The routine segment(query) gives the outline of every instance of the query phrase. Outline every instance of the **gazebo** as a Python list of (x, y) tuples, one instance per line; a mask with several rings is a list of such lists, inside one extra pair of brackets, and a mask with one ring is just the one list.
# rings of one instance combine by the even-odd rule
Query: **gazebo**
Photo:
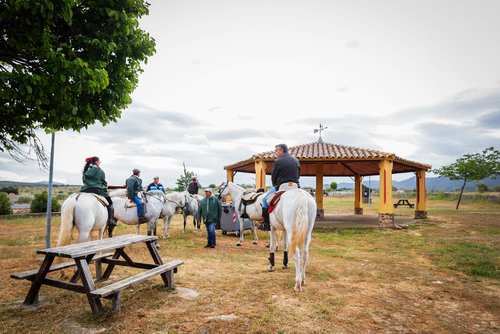
[[(353, 177), (355, 182), (354, 214), (363, 214), (362, 201), (362, 177), (373, 175), (380, 175), (380, 199), (378, 219), (381, 227), (392, 226), (394, 218), (394, 209), (392, 197), (392, 174), (414, 172), (416, 176), (416, 184), (417, 194), (415, 215), (417, 219), (427, 218), (426, 202), (425, 174), (432, 166), (398, 157), (394, 154), (373, 150), (328, 143), (321, 141), (290, 147), (288, 153), (300, 160), (301, 170), (301, 176), (316, 176), (316, 200), (318, 211), (317, 215), (320, 219), (324, 217), (323, 200), (323, 177), (328, 176), (346, 176)], [(256, 188), (266, 188), (266, 175), (271, 175), (274, 161), (277, 157), (274, 150), (257, 154), (248, 159), (223, 167), (227, 172), (227, 179), (234, 182), (234, 177), (237, 172), (250, 173), (255, 173), (256, 181)]]

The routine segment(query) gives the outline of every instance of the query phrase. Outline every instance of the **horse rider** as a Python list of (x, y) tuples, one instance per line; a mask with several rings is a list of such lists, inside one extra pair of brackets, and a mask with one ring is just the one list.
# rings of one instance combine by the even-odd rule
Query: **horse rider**
[(159, 190), (165, 193), (163, 185), (160, 183), (159, 182), (159, 177), (157, 176), (155, 176), (153, 182), (149, 184), (146, 191), (148, 192), (154, 190)]
[(133, 169), (133, 175), (129, 177), (126, 181), (127, 195), (128, 199), (134, 201), (137, 205), (137, 213), (139, 220), (139, 224), (146, 223), (147, 221), (146, 217), (143, 216), (143, 207), (142, 202), (138, 195), (140, 192), (145, 193), (142, 186), (142, 180), (140, 179), (140, 175), (141, 171), (138, 169)]
[(262, 228), (259, 225), (259, 229), (263, 229), (266, 231), (270, 231), (270, 221), (268, 209), (267, 197), (271, 194), (277, 192), (282, 184), (289, 183), (295, 183), (299, 188), (300, 168), (300, 162), (288, 153), (288, 148), (286, 144), (279, 144), (275, 146), (276, 157), (278, 158), (274, 161), (272, 173), (272, 183), (273, 187), (266, 195), (263, 199), (263, 208), (262, 215), (264, 219), (263, 223), (261, 224)]
[(222, 212), (222, 206), (218, 198), (218, 197), (212, 195), (212, 188), (205, 188), (205, 197), (202, 199), (197, 212), (197, 221), (199, 225), (201, 216), (203, 217), (207, 230), (207, 244), (204, 248), (215, 248), (216, 244), (215, 223), (220, 220)]
[(107, 188), (107, 184), (104, 171), (100, 167), (100, 159), (95, 156), (86, 159), (82, 175), (83, 186), (78, 192), (93, 193), (105, 197), (108, 203), (107, 209), (108, 213), (108, 219), (107, 224), (111, 231), (117, 224), (114, 215), (114, 210), (113, 203), (108, 193)]
[(197, 178), (193, 176), (192, 178), (192, 182), (187, 186), (186, 190), (187, 190), (189, 194), (194, 195), (198, 195), (199, 189), (203, 188), (202, 187), (200, 183), (198, 182)]

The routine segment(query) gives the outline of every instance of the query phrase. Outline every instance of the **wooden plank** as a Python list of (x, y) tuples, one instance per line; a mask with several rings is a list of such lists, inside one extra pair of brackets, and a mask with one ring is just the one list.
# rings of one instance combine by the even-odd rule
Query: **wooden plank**
[[(39, 270), (40, 269), (35, 269), (31, 270), (15, 274), (10, 275), (11, 278), (20, 280), (25, 279), (30, 280), (35, 277)], [(69, 262), (65, 262), (54, 265), (49, 268), (48, 272), (52, 272), (55, 271), (72, 267), (76, 265), (74, 261), (67, 261)], [(96, 261), (105, 258), (110, 257), (114, 254), (112, 253), (103, 253), (105, 254), (101, 254), (94, 256), (93, 261)]]
[(171, 271), (175, 268), (183, 264), (183, 261), (174, 260), (166, 264), (161, 265), (155, 268), (115, 283), (102, 288), (91, 291), (90, 294), (101, 297), (105, 297), (109, 295), (113, 294), (130, 287), (138, 283), (155, 276), (166, 272), (167, 271)]
[(115, 266), (124, 266), (137, 268), (144, 269), (152, 269), (158, 267), (158, 265), (154, 264), (143, 263), (135, 262), (132, 264), (128, 263), (127, 261), (115, 259), (104, 259), (103, 258), (102, 263), (112, 264)]
[(130, 234), (115, 237), (81, 243), (58, 247), (55, 247), (37, 251), (38, 254), (43, 254), (68, 258), (77, 258), (89, 255), (90, 254), (96, 254), (101, 252), (105, 252), (119, 248), (124, 248), (124, 247), (139, 243), (156, 240), (158, 236), (148, 236), (142, 235)]

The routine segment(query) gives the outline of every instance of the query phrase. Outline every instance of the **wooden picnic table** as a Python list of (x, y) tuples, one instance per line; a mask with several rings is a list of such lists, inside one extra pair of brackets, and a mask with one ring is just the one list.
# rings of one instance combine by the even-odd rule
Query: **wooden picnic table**
[[(44, 254), (45, 258), (39, 269), (11, 275), (15, 279), (26, 279), (33, 282), (23, 304), (28, 305), (35, 303), (38, 299), (39, 290), (43, 284), (76, 292), (86, 294), (93, 314), (98, 314), (102, 308), (100, 298), (111, 298), (114, 311), (120, 311), (120, 295), (121, 291), (135, 284), (160, 274), (167, 288), (173, 288), (173, 276), (177, 271), (177, 267), (184, 263), (180, 261), (174, 261), (164, 264), (154, 244), (158, 236), (147, 236), (130, 234), (99, 240), (46, 249), (37, 251), (38, 254)], [(97, 290), (88, 265), (95, 260), (96, 264), (96, 279), (109, 278), (115, 266), (126, 266), (147, 269), (147, 271), (98, 289)], [(125, 253), (124, 248), (138, 243), (145, 243), (150, 253), (154, 263), (145, 263), (135, 262)], [(48, 273), (77, 265), (77, 270), (69, 282), (59, 280), (46, 277)], [(75, 261), (66, 262), (52, 266), (55, 257), (71, 258)], [(103, 275), (100, 269), (100, 262), (106, 263), (107, 267)], [(113, 250), (115, 253), (103, 253)], [(82, 285), (76, 284), (81, 279)]]
[(408, 199), (400, 199), (399, 198), (398, 203), (394, 204), (394, 208), (396, 208), (401, 205), (405, 205), (411, 207), (409, 208), (413, 208), (414, 206), (414, 204), (409, 203)]

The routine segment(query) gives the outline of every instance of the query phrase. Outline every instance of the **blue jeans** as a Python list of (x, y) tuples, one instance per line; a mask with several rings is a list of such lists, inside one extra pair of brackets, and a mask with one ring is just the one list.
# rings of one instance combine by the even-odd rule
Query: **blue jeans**
[(267, 200), (268, 196), (272, 194), (273, 193), (277, 192), (276, 188), (274, 187), (264, 196), (263, 201), (263, 208), (268, 209), (269, 207), (269, 206), (267, 202)]
[(136, 196), (134, 196), (134, 201), (137, 205), (137, 211), (138, 217), (141, 217), (142, 215), (142, 201)]
[(205, 223), (207, 228), (207, 243), (210, 244), (214, 244), (216, 243), (215, 224), (216, 223)]

